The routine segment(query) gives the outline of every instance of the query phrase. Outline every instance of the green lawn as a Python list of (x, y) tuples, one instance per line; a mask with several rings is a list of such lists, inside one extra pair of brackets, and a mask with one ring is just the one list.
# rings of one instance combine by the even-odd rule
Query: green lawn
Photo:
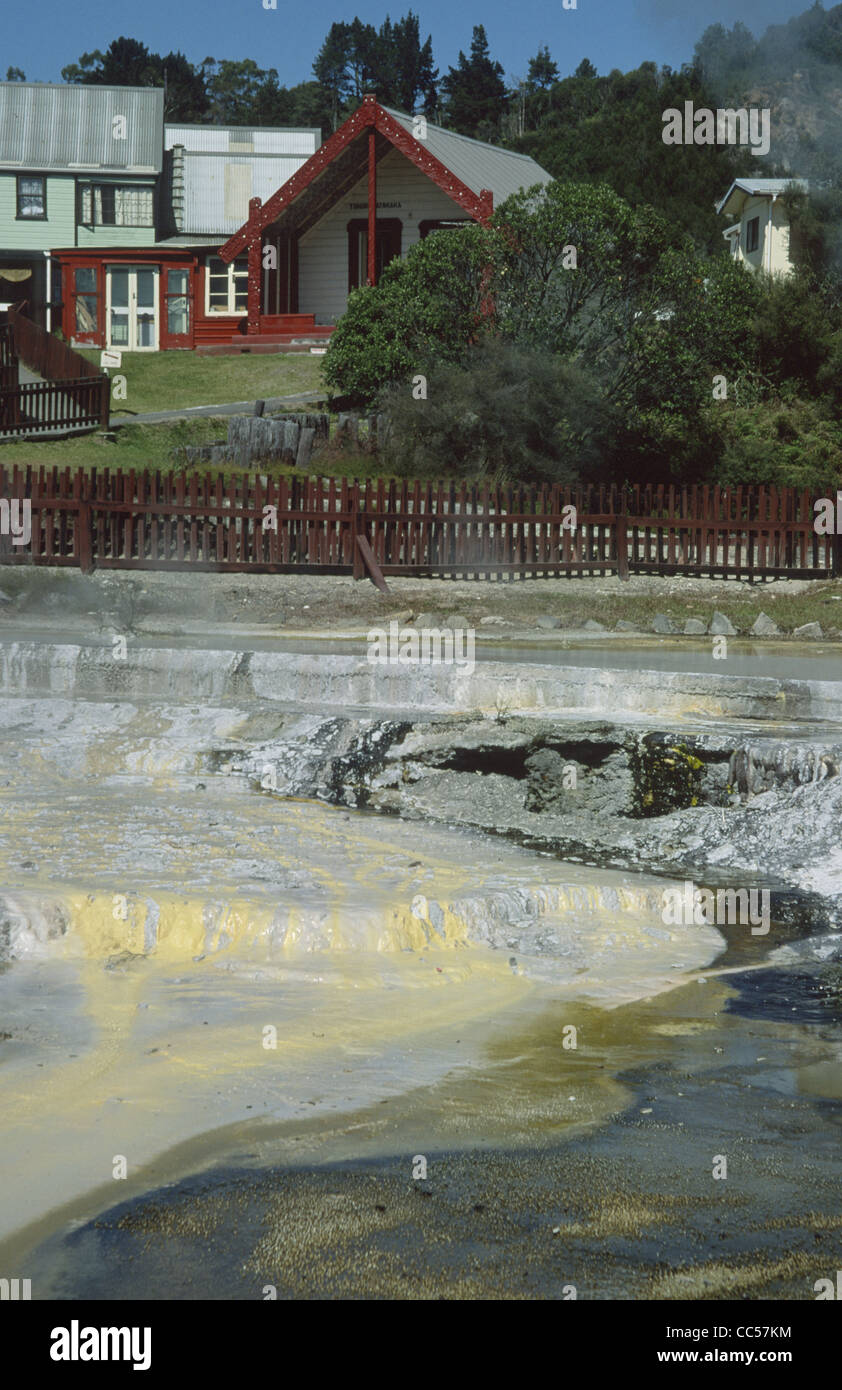
[[(242, 354), (206, 358), (189, 351), (166, 351), (151, 353), (123, 353), (120, 373), (126, 377), (126, 400), (112, 403), (112, 420), (119, 421), (129, 419), (131, 415), (201, 405), (209, 405), (287, 395), (323, 389), (322, 358), (303, 353)], [(82, 355), (99, 364), (99, 350), (88, 350)], [(118, 369), (110, 369), (112, 380), (118, 373)]]
[(87, 434), (59, 440), (4, 442), (0, 450), (0, 462), (8, 469), (14, 466), (53, 467), (76, 469), (104, 468), (173, 470), (174, 464), (170, 451), (180, 446), (212, 443), (226, 438), (227, 420), (223, 418), (204, 418), (169, 422), (155, 425), (129, 424), (117, 431), (112, 441), (99, 434)]

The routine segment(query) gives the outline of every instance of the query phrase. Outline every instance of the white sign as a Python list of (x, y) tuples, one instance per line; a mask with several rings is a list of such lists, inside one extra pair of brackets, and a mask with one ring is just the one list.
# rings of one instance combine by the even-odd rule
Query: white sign
[(119, 368), (122, 364), (122, 355), (120, 351), (111, 349), (113, 350), (105, 350), (101, 351), (101, 368), (107, 368), (114, 367)]

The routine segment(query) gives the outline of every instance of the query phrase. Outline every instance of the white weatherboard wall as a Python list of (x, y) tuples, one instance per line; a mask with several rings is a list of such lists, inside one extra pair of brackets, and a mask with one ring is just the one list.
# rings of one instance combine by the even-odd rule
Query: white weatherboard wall
[[(318, 324), (334, 324), (346, 309), (348, 290), (348, 243), (347, 224), (350, 220), (367, 217), (368, 198), (367, 179), (365, 175), (319, 222), (302, 237), (299, 246), (299, 312), (314, 314)], [(419, 223), (428, 219), (451, 219), (467, 217), (467, 213), (404, 156), (393, 148), (377, 165), (377, 219), (398, 218), (402, 224), (401, 256), (420, 239)]]
[[(747, 267), (766, 270), (778, 275), (790, 273), (792, 265), (789, 257), (790, 221), (785, 202), (780, 196), (772, 204), (771, 233), (771, 261), (769, 255), (769, 213), (771, 199), (767, 196), (756, 196), (746, 199), (740, 217), (740, 237), (738, 257)], [(749, 253), (745, 252), (747, 223), (755, 217), (759, 218), (759, 244), (756, 251)]]

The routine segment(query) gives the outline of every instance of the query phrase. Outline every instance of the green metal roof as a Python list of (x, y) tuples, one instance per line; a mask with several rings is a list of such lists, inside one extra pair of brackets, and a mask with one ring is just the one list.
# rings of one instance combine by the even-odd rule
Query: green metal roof
[[(466, 137), (426, 122), (426, 137), (418, 142), (444, 165), (463, 183), (477, 195), (484, 188), (492, 191), (495, 209), (509, 196), (522, 188), (527, 189), (537, 184), (545, 185), (551, 182), (551, 176), (530, 157)], [(409, 134), (418, 138), (417, 122), (421, 119), (387, 107), (383, 107)]]
[[(0, 84), (0, 168), (16, 170), (117, 173), (155, 175), (161, 171), (163, 151), (163, 88), (9, 82)], [(125, 117), (125, 124), (115, 121), (116, 117)]]

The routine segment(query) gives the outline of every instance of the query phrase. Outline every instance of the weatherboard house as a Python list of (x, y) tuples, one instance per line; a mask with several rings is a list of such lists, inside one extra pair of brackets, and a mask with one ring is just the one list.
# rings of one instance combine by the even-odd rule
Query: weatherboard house
[(771, 275), (782, 276), (790, 274), (794, 269), (791, 241), (790, 197), (792, 193), (808, 193), (808, 182), (802, 179), (746, 178), (735, 179), (717, 207), (717, 212), (728, 216), (732, 223), (722, 232), (732, 257), (750, 270), (761, 270)]
[(247, 258), (224, 264), (217, 255), (220, 244), (240, 225), (254, 194), (266, 196), (306, 162), (322, 141), (319, 129), (223, 127), (164, 123), (159, 128), (158, 175), (148, 197), (148, 225), (143, 234), (131, 227), (132, 210), (121, 216), (120, 190), (104, 187), (102, 209), (93, 205), (93, 216), (110, 220), (108, 243), (97, 247), (81, 225), (74, 244), (54, 243), (53, 260), (61, 269), (61, 325), (67, 339), (75, 345), (142, 351), (182, 349), (212, 350), (230, 343), (242, 323), (246, 305)]
[(251, 198), (248, 218), (219, 251), (220, 260), (229, 266), (245, 259), (247, 266), (247, 305), (239, 346), (268, 349), (289, 335), (327, 337), (346, 307), (349, 293), (357, 287), (376, 284), (384, 267), (434, 230), (488, 221), (494, 208), (519, 189), (550, 183), (550, 176), (532, 158), (470, 139), (379, 104), (374, 96), (367, 93), (357, 111), (268, 199)]
[(319, 129), (219, 127), (165, 123), (163, 89), (89, 85), (0, 82), (0, 311), (23, 300), (26, 314), (48, 330), (59, 328), (73, 345), (144, 351), (228, 342), (243, 318), (246, 304), (247, 261), (224, 264), (216, 254), (221, 243), (240, 226), (254, 194), (267, 196), (306, 162), (322, 141)]

